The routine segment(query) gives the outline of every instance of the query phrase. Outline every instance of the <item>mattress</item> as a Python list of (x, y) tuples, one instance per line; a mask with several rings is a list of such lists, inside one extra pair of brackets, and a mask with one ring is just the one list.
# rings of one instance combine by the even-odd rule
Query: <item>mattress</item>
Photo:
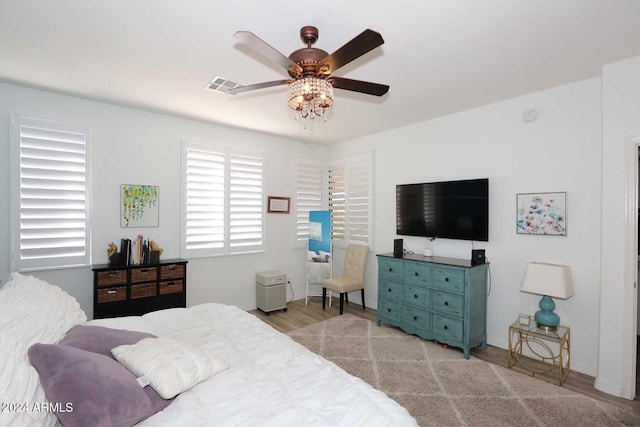
[(234, 306), (209, 303), (191, 307), (162, 310), (141, 316), (94, 320), (87, 323), (121, 329), (135, 330), (186, 341), (205, 349), (229, 365), (229, 369), (219, 373), (181, 394), (165, 409), (138, 424), (145, 427), (158, 426), (329, 426), (362, 427), (383, 426), (418, 426), (405, 408), (358, 378), (349, 374), (331, 362), (311, 352), (255, 317)]

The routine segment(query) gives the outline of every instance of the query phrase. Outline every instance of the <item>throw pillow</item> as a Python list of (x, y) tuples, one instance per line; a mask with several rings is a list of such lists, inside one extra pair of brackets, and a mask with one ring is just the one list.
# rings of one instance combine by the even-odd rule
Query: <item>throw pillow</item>
[(58, 344), (65, 345), (100, 354), (113, 358), (111, 350), (119, 345), (134, 344), (145, 338), (156, 337), (148, 333), (118, 329), (114, 329), (100, 326), (84, 325), (76, 325), (68, 331), (64, 338)]
[(123, 427), (131, 426), (145, 419), (166, 407), (171, 401), (160, 398), (150, 387), (142, 388), (134, 375), (114, 360), (103, 355), (68, 346), (47, 344), (35, 344), (28, 349), (29, 359), (37, 371), (49, 402), (64, 427), (104, 426)]
[(132, 345), (123, 345), (111, 349), (115, 359), (128, 369), (137, 377), (143, 377), (163, 398), (168, 399), (193, 387), (211, 376), (228, 368), (226, 363), (214, 357), (204, 350), (187, 342), (166, 338), (146, 338)]

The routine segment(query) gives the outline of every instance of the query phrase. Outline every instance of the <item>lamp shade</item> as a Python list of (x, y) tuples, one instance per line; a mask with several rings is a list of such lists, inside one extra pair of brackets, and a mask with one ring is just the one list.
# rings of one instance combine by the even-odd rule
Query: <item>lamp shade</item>
[(521, 287), (521, 291), (535, 294), (548, 296), (562, 299), (566, 299), (574, 295), (575, 291), (570, 268), (569, 266), (564, 265), (536, 262), (530, 262), (526, 267)]

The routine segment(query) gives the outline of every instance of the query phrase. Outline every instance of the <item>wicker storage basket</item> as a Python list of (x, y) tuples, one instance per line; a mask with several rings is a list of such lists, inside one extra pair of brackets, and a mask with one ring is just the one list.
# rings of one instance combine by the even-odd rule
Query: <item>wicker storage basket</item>
[(126, 300), (127, 296), (127, 290), (126, 286), (119, 286), (121, 287), (116, 287), (100, 289), (97, 290), (97, 297), (98, 303), (103, 303), (121, 301)]
[(127, 284), (127, 270), (114, 270), (112, 271), (103, 271), (97, 272), (97, 286), (110, 286), (123, 284)]
[(147, 283), (145, 284), (131, 285), (131, 299), (148, 297), (157, 295), (156, 283)]
[(159, 291), (160, 295), (170, 294), (175, 293), (179, 293), (183, 292), (184, 285), (183, 284), (183, 280), (176, 280), (166, 281), (160, 282), (160, 287)]
[(185, 265), (181, 264), (171, 264), (167, 265), (160, 266), (160, 280), (169, 279), (180, 278), (184, 277), (185, 269)]
[(139, 282), (157, 280), (157, 267), (145, 267), (141, 268), (131, 268), (131, 282)]

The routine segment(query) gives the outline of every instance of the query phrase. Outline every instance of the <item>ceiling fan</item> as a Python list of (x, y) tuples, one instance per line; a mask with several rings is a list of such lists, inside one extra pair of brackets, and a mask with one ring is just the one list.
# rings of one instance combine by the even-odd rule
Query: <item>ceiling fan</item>
[(330, 76), (338, 69), (383, 44), (384, 40), (378, 32), (367, 29), (331, 54), (312, 46), (318, 39), (319, 32), (317, 28), (312, 26), (306, 26), (300, 29), (300, 37), (307, 47), (296, 50), (287, 57), (251, 32), (247, 31), (239, 31), (234, 34), (235, 38), (270, 60), (280, 65), (287, 70), (290, 78), (236, 87), (227, 91), (234, 96), (239, 93), (282, 85), (289, 85), (289, 106), (300, 113), (301, 118), (312, 118), (323, 115), (324, 111), (333, 104), (333, 88), (342, 89), (377, 96), (382, 96), (388, 92), (390, 86), (381, 84), (339, 77)]

